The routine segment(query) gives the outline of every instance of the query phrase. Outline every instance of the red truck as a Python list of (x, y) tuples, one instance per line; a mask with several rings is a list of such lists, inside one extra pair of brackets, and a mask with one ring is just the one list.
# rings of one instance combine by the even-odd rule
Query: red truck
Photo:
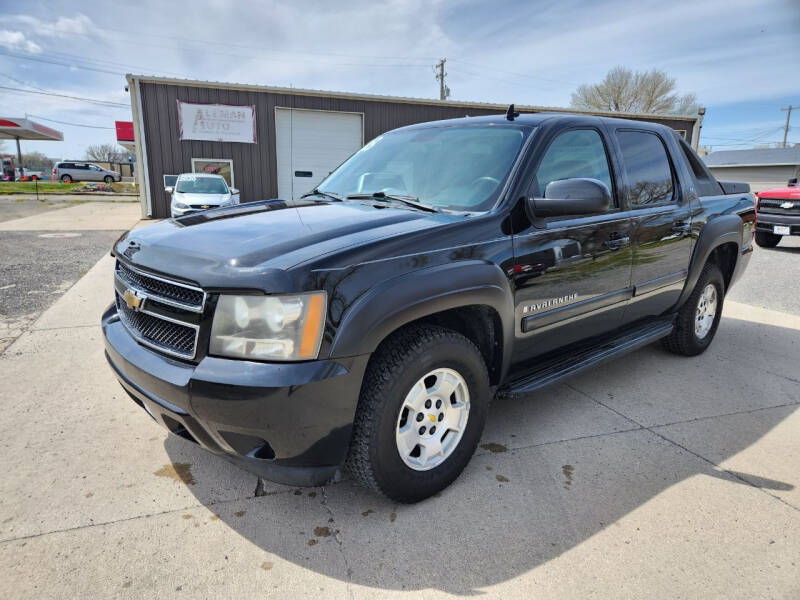
[(787, 187), (764, 191), (757, 194), (757, 225), (755, 237), (756, 242), (760, 247), (771, 248), (777, 246), (783, 236), (794, 235), (800, 235), (800, 189), (797, 178), (789, 179)]

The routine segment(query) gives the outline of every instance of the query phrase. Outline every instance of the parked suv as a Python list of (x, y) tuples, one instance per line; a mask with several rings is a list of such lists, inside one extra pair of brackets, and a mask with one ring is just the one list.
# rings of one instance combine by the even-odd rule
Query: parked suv
[(58, 162), (53, 168), (52, 174), (54, 180), (60, 180), (64, 182), (81, 181), (103, 181), (107, 183), (120, 182), (122, 177), (120, 173), (111, 170), (105, 169), (95, 164), (86, 162)]
[(747, 185), (718, 182), (675, 131), (652, 123), (586, 116), (540, 114), (518, 116), (511, 107), (507, 115), (459, 119), (414, 125), (386, 133), (369, 142), (302, 199), (261, 201), (188, 215), (129, 232), (115, 244), (114, 302), (101, 318), (107, 357), (122, 386), (146, 413), (169, 431), (277, 482), (315, 486), (334, 478), (342, 466), (363, 485), (400, 502), (418, 502), (447, 486), (464, 470), (481, 436), (494, 394), (527, 394), (604, 360), (658, 340), (671, 352), (691, 357), (708, 349), (720, 322), (725, 294), (742, 274), (753, 250), (754, 198)]

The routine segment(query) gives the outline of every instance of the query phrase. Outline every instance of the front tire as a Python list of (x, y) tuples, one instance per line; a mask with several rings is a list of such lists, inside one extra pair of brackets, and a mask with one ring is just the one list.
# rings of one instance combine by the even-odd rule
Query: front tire
[(757, 231), (755, 235), (755, 240), (757, 245), (764, 248), (773, 248), (777, 246), (781, 240), (782, 236), (767, 232)]
[(458, 477), (472, 457), (485, 425), (490, 399), (490, 387), (487, 369), (480, 351), (470, 340), (451, 330), (435, 326), (414, 326), (396, 333), (383, 342), (372, 358), (363, 381), (346, 468), (357, 481), (368, 488), (397, 502), (408, 503), (418, 502), (445, 488)]
[(109, 175), (104, 177), (104, 181), (106, 184), (110, 184), (114, 183), (115, 179), (111, 176)]
[(672, 333), (668, 336), (662, 339), (662, 345), (671, 352), (686, 356), (693, 356), (698, 355), (705, 351), (711, 343), (718, 327), (722, 312), (725, 289), (724, 279), (721, 270), (716, 264), (706, 263), (693, 291), (678, 313)]

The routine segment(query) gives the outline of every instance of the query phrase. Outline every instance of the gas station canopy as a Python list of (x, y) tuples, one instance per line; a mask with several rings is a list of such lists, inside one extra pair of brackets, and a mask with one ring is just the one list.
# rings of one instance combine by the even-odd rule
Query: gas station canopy
[(58, 141), (63, 141), (63, 133), (35, 122), (22, 118), (6, 118), (0, 117), (0, 139), (33, 140)]

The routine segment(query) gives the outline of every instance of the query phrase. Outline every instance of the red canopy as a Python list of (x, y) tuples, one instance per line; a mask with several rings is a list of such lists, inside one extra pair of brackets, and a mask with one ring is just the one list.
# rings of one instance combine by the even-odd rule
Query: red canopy
[(63, 133), (35, 122), (22, 118), (6, 118), (0, 117), (0, 139), (44, 140), (49, 141), (63, 141)]

